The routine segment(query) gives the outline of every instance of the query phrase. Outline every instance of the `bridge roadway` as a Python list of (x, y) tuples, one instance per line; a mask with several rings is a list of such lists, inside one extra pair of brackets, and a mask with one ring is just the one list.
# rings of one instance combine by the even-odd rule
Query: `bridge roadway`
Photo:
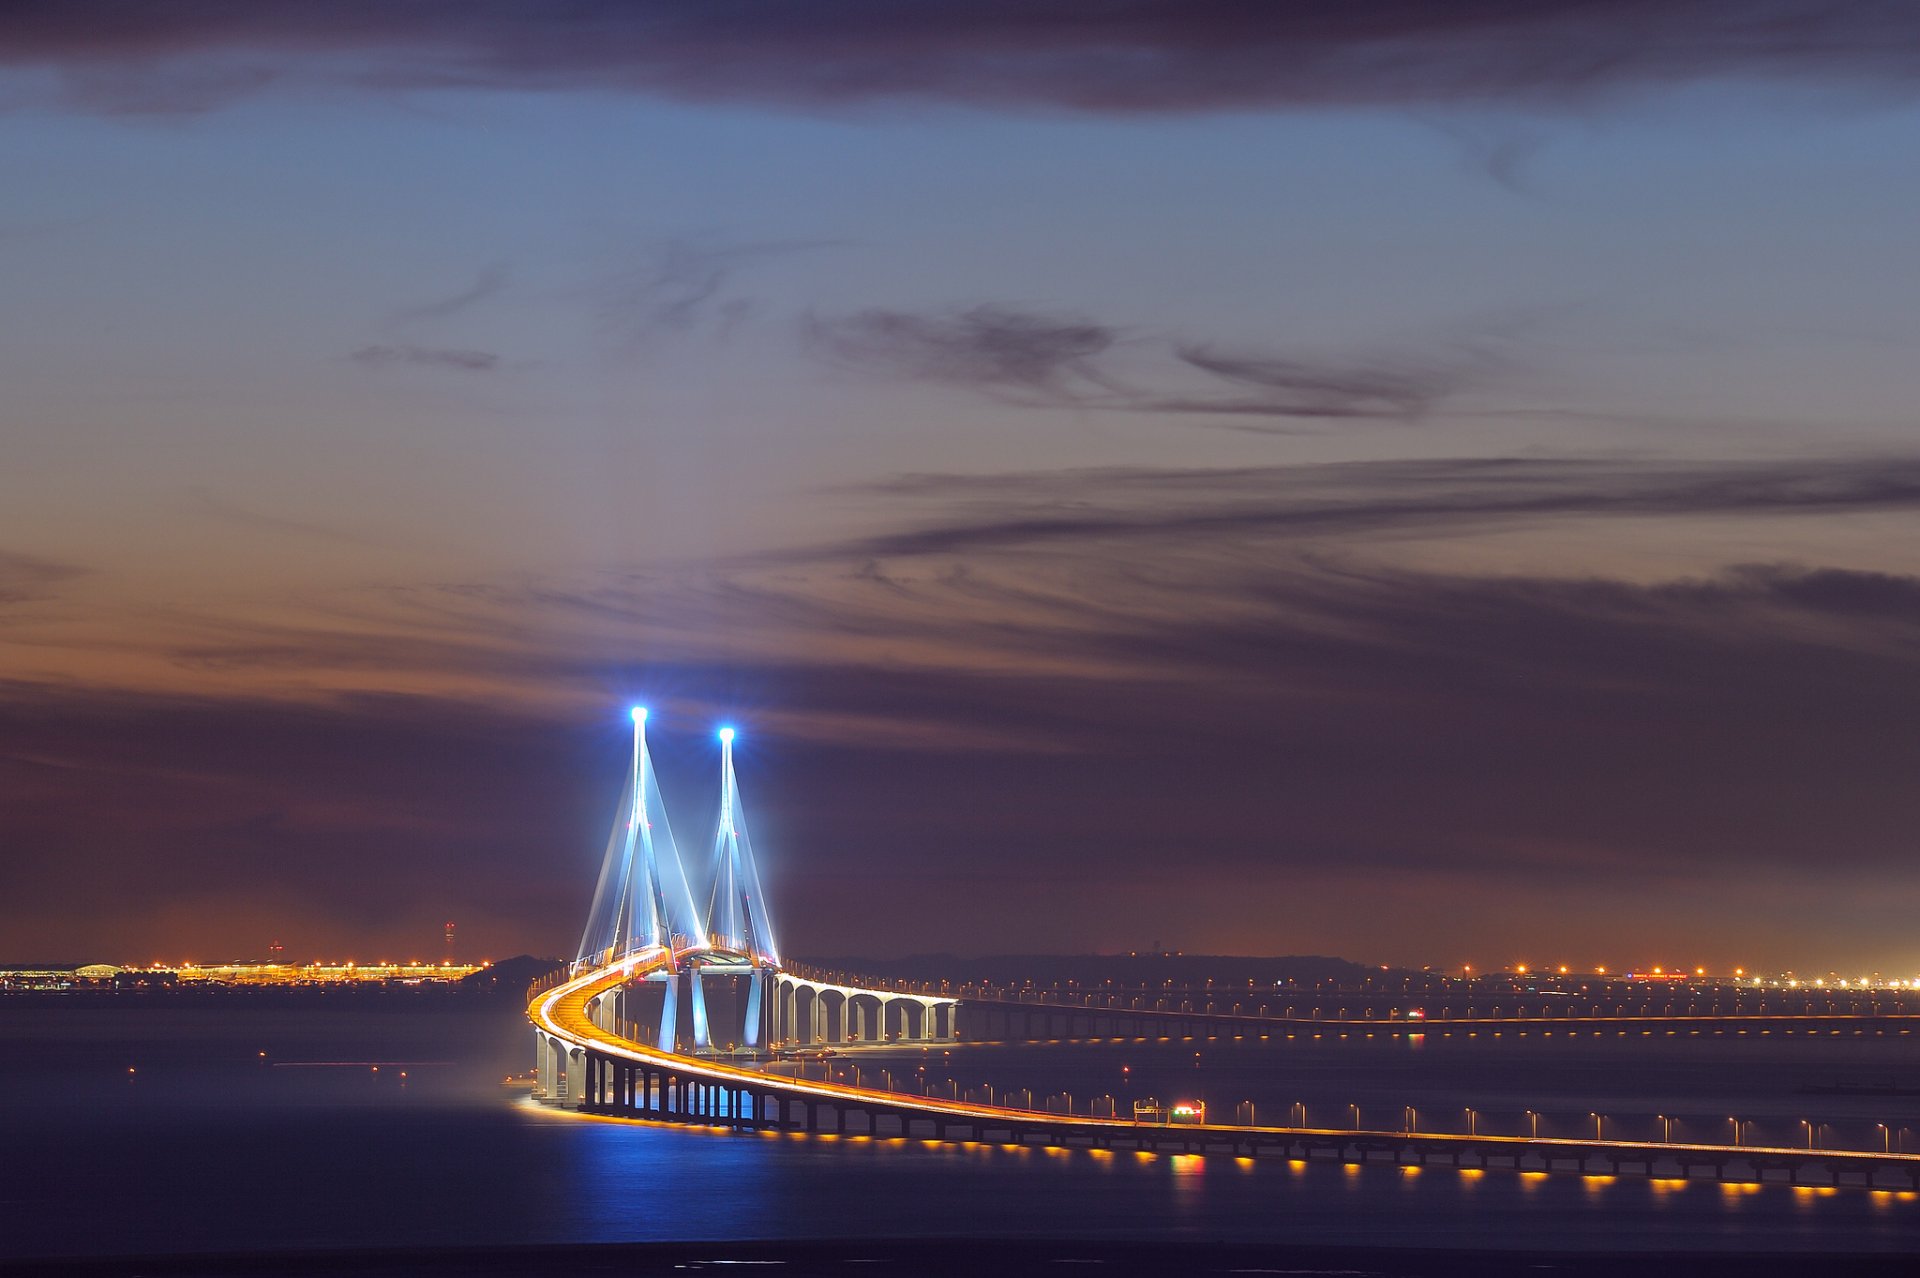
[(1158, 1123), (1041, 1112), (784, 1077), (718, 1059), (666, 1052), (617, 1035), (595, 1021), (594, 1003), (600, 996), (665, 964), (666, 953), (656, 949), (613, 967), (591, 970), (532, 997), (528, 1015), (542, 1035), (542, 1053), (561, 1053), (567, 1061), (565, 1097), (549, 1087), (544, 1098), (593, 1113), (735, 1129), (782, 1129), (872, 1136), (1195, 1154), (1226, 1153), (1237, 1157), (1464, 1168), (1691, 1179), (1706, 1167), (1716, 1180), (1920, 1191), (1920, 1155), (1864, 1151), (1255, 1126)]
[(963, 1038), (972, 1041), (1035, 1041), (1132, 1037), (1177, 1038), (1270, 1036), (1275, 1033), (1317, 1033), (1362, 1031), (1417, 1032), (1439, 1034), (1515, 1031), (1650, 1035), (1703, 1034), (1912, 1034), (1920, 1025), (1920, 1013), (1737, 1013), (1681, 1015), (1660, 1014), (1397, 1018), (1347, 1018), (1293, 1017), (1224, 1012), (1100, 1006), (1094, 1003), (985, 997), (964, 992), (955, 996), (962, 1012)]

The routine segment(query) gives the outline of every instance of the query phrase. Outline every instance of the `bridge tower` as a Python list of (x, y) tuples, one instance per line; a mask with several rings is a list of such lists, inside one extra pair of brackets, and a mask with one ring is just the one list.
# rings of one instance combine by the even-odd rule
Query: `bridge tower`
[(734, 729), (725, 727), (719, 733), (722, 746), (721, 804), (713, 851), (713, 883), (706, 920), (706, 933), (712, 946), (739, 954), (762, 966), (778, 966), (780, 961), (765, 903), (734, 768), (732, 749)]
[(647, 709), (638, 706), (632, 711), (633, 745), (631, 761), (575, 965), (576, 969), (614, 964), (653, 949), (666, 949), (670, 960), (663, 975), (666, 988), (660, 1031), (662, 1049), (673, 1050), (680, 978), (672, 956), (681, 949), (706, 949), (707, 937), (677, 849), (646, 742)]
[[(721, 802), (711, 861), (713, 878), (705, 924), (709, 947), (734, 961), (725, 965), (737, 972), (743, 967), (748, 989), (742, 1043), (749, 1048), (761, 1046), (768, 973), (779, 969), (780, 960), (758, 873), (733, 763), (734, 730), (728, 727), (719, 732), (722, 749)], [(696, 976), (695, 1016), (703, 1019), (704, 1003)]]

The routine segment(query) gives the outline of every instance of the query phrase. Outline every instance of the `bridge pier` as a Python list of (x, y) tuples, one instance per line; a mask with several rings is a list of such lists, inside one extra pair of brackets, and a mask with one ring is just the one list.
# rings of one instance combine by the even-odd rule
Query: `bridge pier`
[(749, 1048), (757, 1048), (762, 1041), (762, 1004), (765, 981), (765, 969), (755, 967), (748, 977), (747, 1003), (743, 1028), (743, 1044)]
[(702, 970), (696, 965), (690, 969), (689, 975), (694, 1043), (695, 1050), (707, 1050), (711, 1044)]
[(668, 973), (661, 978), (664, 994), (657, 1044), (660, 1051), (671, 1053), (677, 1051), (677, 1017), (680, 981), (678, 973)]
[(569, 1107), (579, 1108), (584, 1100), (586, 1089), (585, 1050), (575, 1047), (564, 1050), (566, 1091)]

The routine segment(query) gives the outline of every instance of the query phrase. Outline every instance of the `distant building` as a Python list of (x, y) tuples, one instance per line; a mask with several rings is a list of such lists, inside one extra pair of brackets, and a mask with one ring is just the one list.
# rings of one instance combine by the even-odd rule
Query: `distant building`
[(52, 991), (110, 987), (124, 970), (114, 965), (104, 964), (40, 965), (0, 969), (0, 991)]

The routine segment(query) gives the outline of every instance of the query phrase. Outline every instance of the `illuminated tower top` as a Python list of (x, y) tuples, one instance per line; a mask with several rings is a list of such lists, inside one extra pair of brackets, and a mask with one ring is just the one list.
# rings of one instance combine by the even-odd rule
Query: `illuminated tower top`
[(718, 732), (722, 747), (721, 804), (713, 851), (713, 883), (705, 928), (713, 945), (746, 956), (765, 966), (777, 966), (780, 961), (751, 844), (733, 764), (734, 729), (726, 726)]

